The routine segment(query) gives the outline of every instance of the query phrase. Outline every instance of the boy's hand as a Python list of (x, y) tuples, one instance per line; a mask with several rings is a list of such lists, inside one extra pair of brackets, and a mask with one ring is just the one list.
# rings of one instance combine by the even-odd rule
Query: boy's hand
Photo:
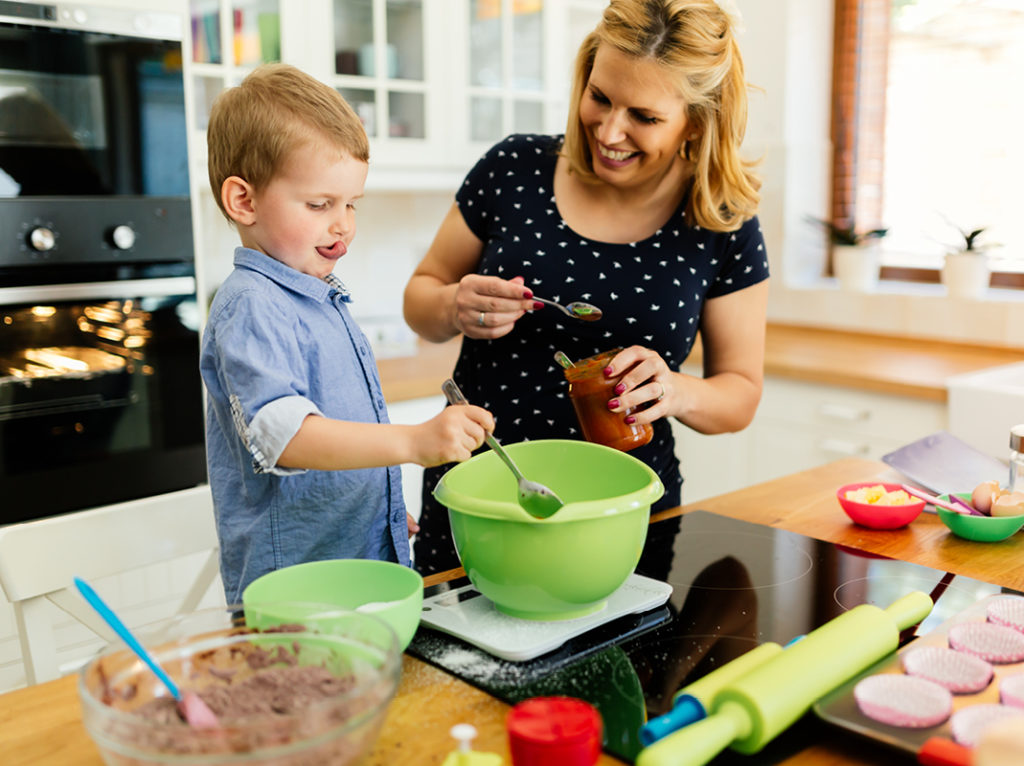
[(443, 411), (430, 420), (414, 428), (413, 447), (415, 462), (426, 467), (430, 467), (451, 462), (460, 462), (469, 458), (474, 450), (482, 444), (486, 433), (494, 430), (494, 418), (489, 411), (474, 405), (447, 406)]
[(414, 518), (411, 514), (407, 512), (407, 523), (408, 535), (410, 538), (419, 531), (420, 531), (420, 527)]

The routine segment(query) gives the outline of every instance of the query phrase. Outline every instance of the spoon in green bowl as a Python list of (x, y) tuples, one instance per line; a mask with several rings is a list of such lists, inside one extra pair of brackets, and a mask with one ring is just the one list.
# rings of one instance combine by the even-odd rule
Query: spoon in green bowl
[(191, 691), (182, 692), (122, 621), (102, 599), (91, 586), (79, 577), (74, 577), (74, 583), (81, 594), (100, 616), (141, 660), (148, 666), (171, 693), (177, 702), (178, 710), (190, 726), (196, 729), (215, 729), (221, 727), (216, 715), (199, 695)]
[[(518, 503), (531, 516), (538, 519), (546, 519), (559, 510), (564, 504), (557, 494), (545, 485), (526, 479), (508, 453), (491, 433), (486, 433), (485, 438), (488, 445), (494, 450), (516, 477), (518, 484)], [(450, 404), (468, 404), (467, 400), (454, 380), (448, 378), (442, 385), (442, 390)]]

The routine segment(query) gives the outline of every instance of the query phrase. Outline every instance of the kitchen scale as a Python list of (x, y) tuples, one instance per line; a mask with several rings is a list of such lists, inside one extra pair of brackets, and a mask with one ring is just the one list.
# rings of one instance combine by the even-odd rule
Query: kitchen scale
[[(461, 604), (468, 610), (494, 609), (465, 579), (426, 589), (424, 604), (431, 607), (407, 651), (510, 704), (538, 695), (564, 695), (584, 699), (596, 706), (605, 722), (605, 751), (631, 762), (639, 751), (636, 730), (645, 719), (666, 713), (679, 689), (764, 642), (787, 643), (862, 603), (885, 607), (913, 589), (932, 594), (935, 605), (929, 617), (903, 637), (902, 643), (932, 630), (981, 599), (1002, 592), (998, 586), (914, 564), (885, 558), (787, 531), (694, 510), (681, 517), (652, 524), (639, 576), (670, 586), (672, 594), (647, 610), (612, 617), (612, 609), (592, 616), (607, 620), (565, 639), (562, 644), (529, 659), (510, 660), (430, 623), (433, 619), (455, 621), (454, 612), (435, 618), (433, 604)], [(714, 763), (771, 764), (782, 762), (827, 727), (831, 737), (848, 734), (808, 715), (752, 757), (725, 751)], [(878, 764), (897, 763), (906, 756), (874, 744)], [(499, 641), (520, 651), (511, 631)], [(869, 737), (850, 746), (871, 747)]]
[(633, 573), (608, 599), (606, 605), (596, 613), (569, 620), (541, 621), (518, 618), (500, 612), (493, 603), (470, 584), (425, 598), (422, 609), (421, 624), (454, 636), (499, 658), (514, 661), (529, 660), (556, 649), (568, 640), (624, 616), (648, 611), (665, 604), (672, 592), (671, 584)]

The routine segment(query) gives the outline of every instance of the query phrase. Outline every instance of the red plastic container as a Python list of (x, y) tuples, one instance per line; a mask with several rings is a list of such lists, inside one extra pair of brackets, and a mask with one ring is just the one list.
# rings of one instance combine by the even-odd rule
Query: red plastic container
[(539, 697), (526, 700), (514, 706), (507, 716), (506, 723), (513, 766), (593, 766), (600, 757), (602, 740), (602, 722), (599, 712), (586, 701), (570, 697)]

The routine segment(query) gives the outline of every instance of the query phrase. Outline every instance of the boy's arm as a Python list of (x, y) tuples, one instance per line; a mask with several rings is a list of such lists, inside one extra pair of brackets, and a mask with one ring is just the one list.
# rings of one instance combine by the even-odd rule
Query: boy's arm
[(337, 420), (317, 415), (307, 415), (297, 432), (282, 452), (277, 464), (282, 467), (318, 470), (345, 470), (415, 463), (428, 467), (468, 459), (474, 449), (482, 444), (485, 432), (494, 429), (494, 419), (487, 410), (470, 405), (447, 408), (429, 421), (416, 425), (364, 423)]

